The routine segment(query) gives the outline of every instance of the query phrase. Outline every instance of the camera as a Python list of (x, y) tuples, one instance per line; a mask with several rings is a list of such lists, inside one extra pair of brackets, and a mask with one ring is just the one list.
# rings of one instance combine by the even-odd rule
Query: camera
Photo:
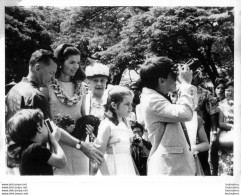
[(47, 119), (44, 121), (46, 125), (52, 134), (53, 131), (53, 128), (52, 127), (49, 119)]
[(141, 138), (138, 137), (134, 137), (133, 139), (133, 143), (137, 144), (141, 143)]

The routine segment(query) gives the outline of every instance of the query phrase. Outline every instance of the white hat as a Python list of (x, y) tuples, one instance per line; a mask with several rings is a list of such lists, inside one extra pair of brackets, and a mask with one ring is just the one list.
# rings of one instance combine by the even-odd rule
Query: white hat
[(107, 76), (108, 78), (109, 74), (109, 68), (107, 66), (97, 62), (95, 62), (95, 63), (86, 67), (85, 73), (87, 77), (91, 77), (99, 75), (103, 76)]

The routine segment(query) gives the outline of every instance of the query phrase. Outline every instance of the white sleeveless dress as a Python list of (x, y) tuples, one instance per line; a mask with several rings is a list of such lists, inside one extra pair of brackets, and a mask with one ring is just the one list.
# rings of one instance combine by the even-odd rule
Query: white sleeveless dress
[[(124, 175), (133, 176), (137, 175), (135, 167), (134, 162), (131, 155), (130, 147), (131, 141), (130, 143), (131, 138), (133, 135), (131, 128), (124, 123), (125, 122), (120, 122), (117, 126), (113, 123), (107, 119), (101, 122), (104, 123), (108, 123), (108, 124), (110, 128), (110, 134), (104, 156), (110, 175)], [(97, 138), (97, 143), (103, 143), (101, 139), (100, 141), (98, 137)], [(102, 130), (100, 129), (99, 129), (100, 132)], [(100, 127), (101, 128), (101, 124)]]

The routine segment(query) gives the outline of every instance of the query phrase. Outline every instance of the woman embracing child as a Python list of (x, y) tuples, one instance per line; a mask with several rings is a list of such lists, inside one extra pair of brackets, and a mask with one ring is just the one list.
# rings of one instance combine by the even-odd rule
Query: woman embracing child
[(132, 106), (133, 94), (128, 88), (119, 86), (114, 86), (109, 92), (106, 106), (105, 119), (101, 121), (98, 132), (98, 135), (96, 140), (96, 144), (104, 155), (105, 161), (101, 164), (99, 168), (102, 175), (137, 175), (137, 171), (131, 156), (130, 148), (132, 140), (134, 135), (129, 124), (126, 119), (132, 110)]

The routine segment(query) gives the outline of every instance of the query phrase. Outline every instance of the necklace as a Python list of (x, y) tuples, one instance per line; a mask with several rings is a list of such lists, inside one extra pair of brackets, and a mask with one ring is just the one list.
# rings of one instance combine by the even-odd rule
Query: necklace
[(51, 84), (50, 85), (52, 88), (56, 96), (61, 102), (67, 106), (71, 107), (73, 105), (78, 103), (82, 96), (81, 83), (82, 82), (74, 82), (74, 94), (72, 98), (70, 98), (59, 83), (57, 79), (53, 79)]

